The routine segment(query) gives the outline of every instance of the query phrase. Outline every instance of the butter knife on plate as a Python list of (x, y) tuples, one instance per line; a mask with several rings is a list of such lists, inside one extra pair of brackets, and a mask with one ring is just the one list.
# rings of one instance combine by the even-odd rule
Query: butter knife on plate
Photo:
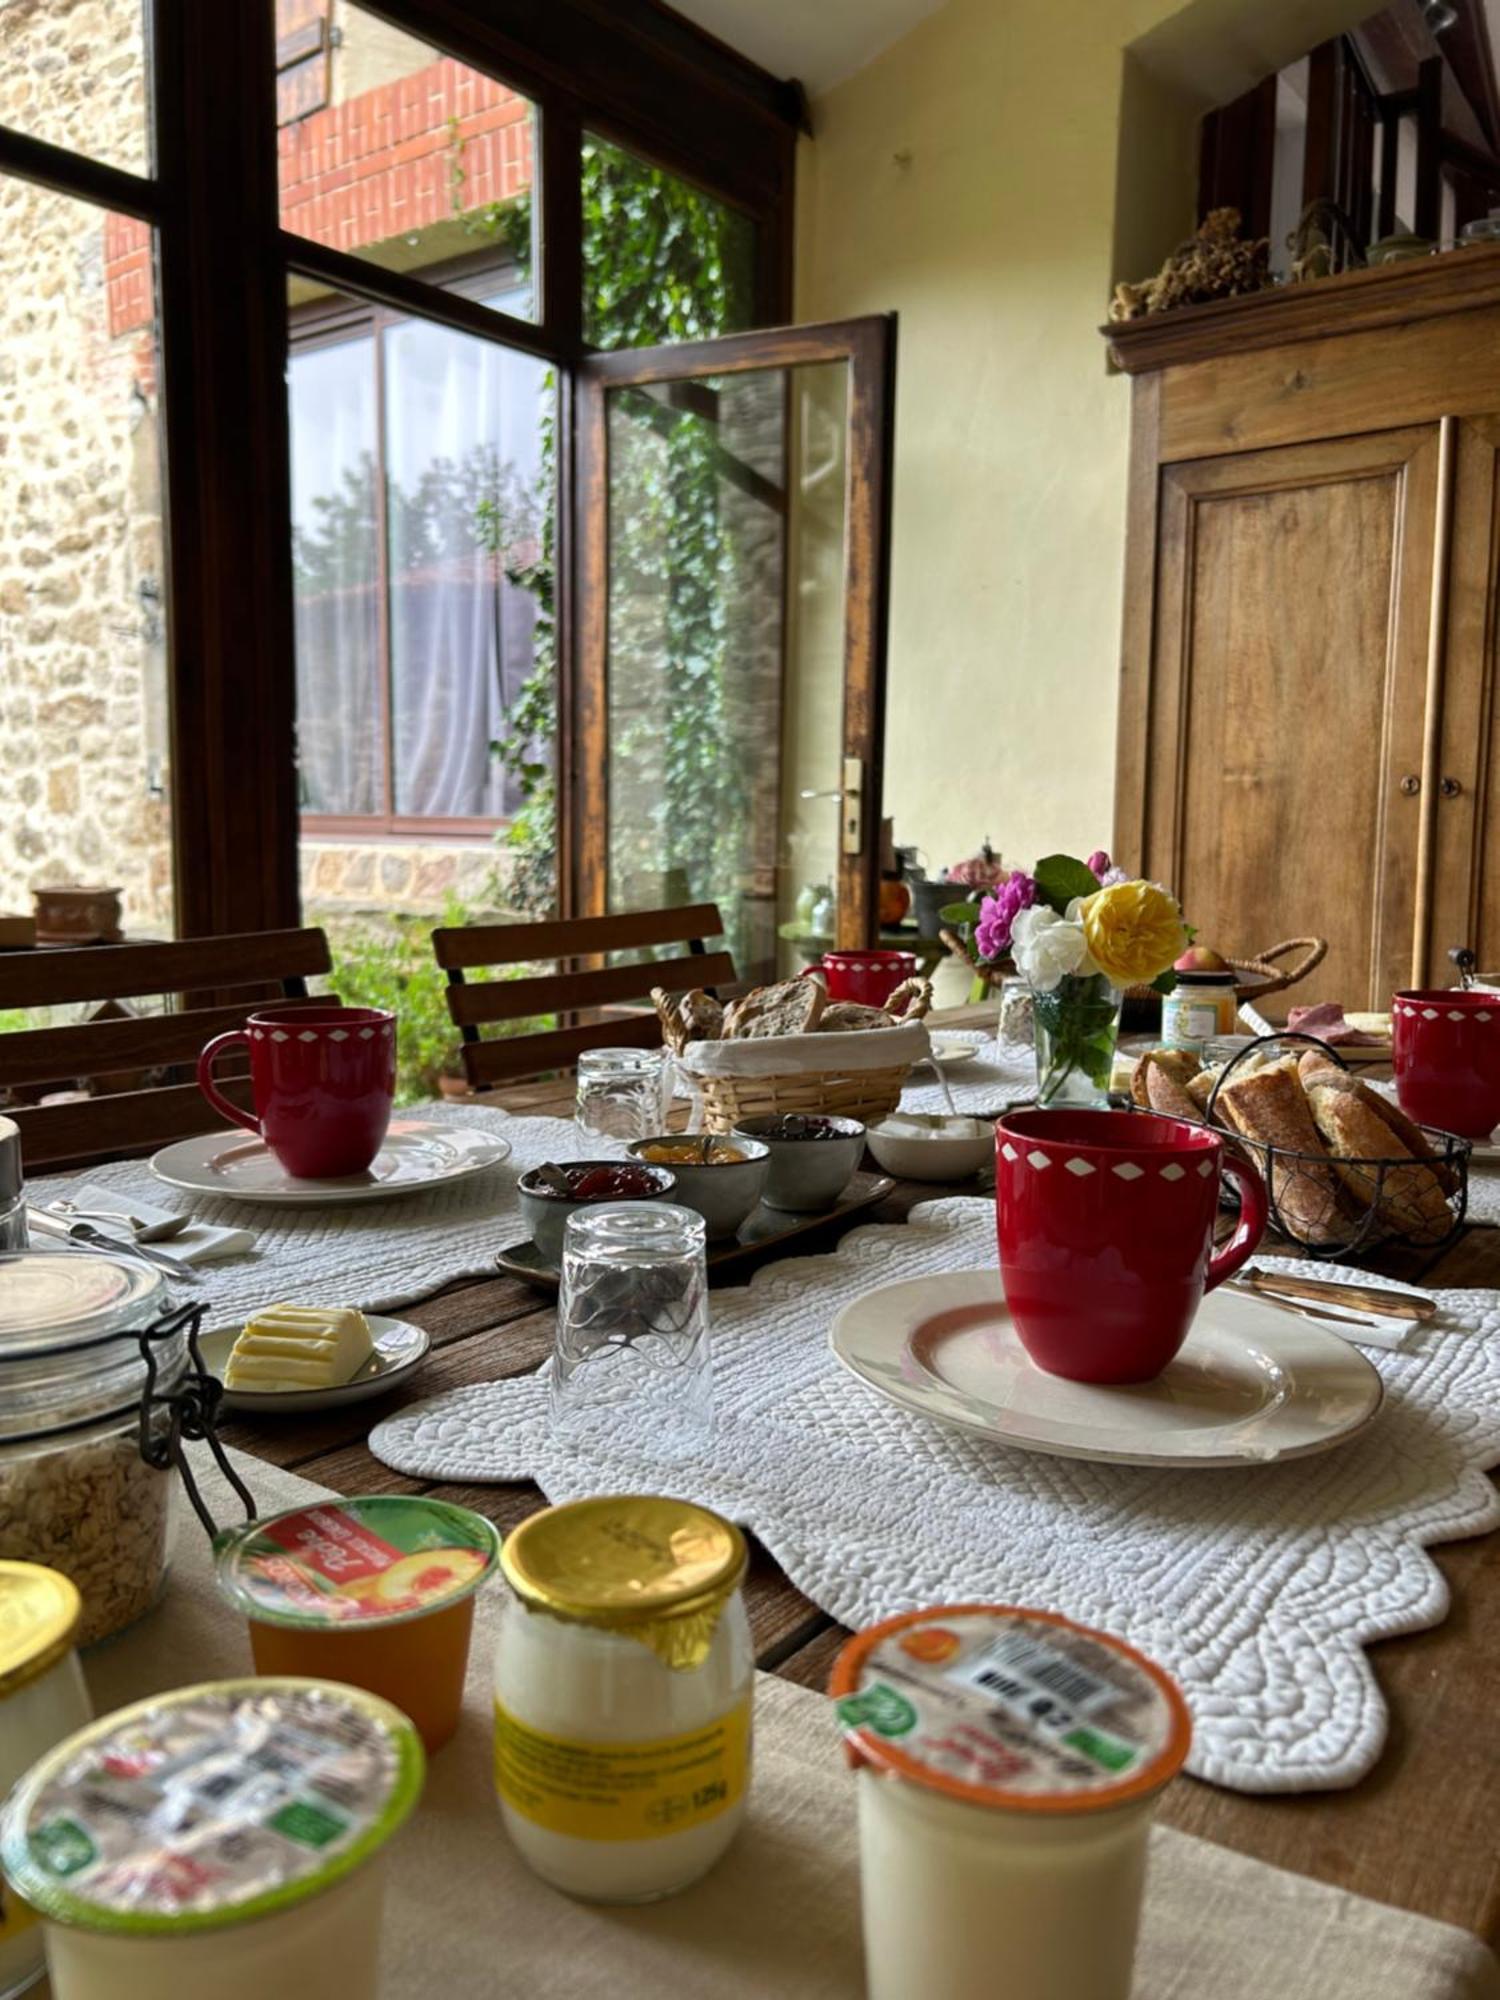
[(189, 1265), (133, 1238), (112, 1236), (87, 1222), (57, 1216), (42, 1208), (28, 1206), (26, 1213), (29, 1228), (47, 1236), (97, 1250), (107, 1250), (136, 1258), (182, 1281), (201, 1283), (201, 1273)]
[(1427, 1322), (1437, 1314), (1436, 1300), (1418, 1292), (1340, 1280), (1308, 1278), (1252, 1262), (1242, 1267), (1235, 1280), (1238, 1284), (1269, 1295), (1335, 1307), (1354, 1314), (1363, 1312)]

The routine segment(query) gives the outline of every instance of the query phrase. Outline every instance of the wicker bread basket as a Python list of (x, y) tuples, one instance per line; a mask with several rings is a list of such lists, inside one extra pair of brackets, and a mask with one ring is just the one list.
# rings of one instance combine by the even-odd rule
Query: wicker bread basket
[(749, 1040), (689, 1043), (678, 1059), (678, 1068), (700, 1105), (703, 1130), (726, 1133), (745, 1118), (791, 1113), (840, 1115), (871, 1124), (893, 1112), (916, 1064), (930, 1056), (930, 1042), (920, 1017), (927, 1011), (926, 998), (893, 1027), (852, 1033), (819, 1033)]

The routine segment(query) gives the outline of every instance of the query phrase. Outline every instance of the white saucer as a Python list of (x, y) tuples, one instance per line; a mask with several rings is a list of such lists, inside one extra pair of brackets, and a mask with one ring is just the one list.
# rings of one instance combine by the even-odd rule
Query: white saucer
[(951, 1070), (972, 1064), (991, 1041), (990, 1036), (958, 1030), (930, 1030), (931, 1058), (942, 1070)]
[(1019, 1345), (995, 1269), (931, 1275), (885, 1286), (850, 1302), (833, 1321), (829, 1341), (840, 1362), (887, 1399), (934, 1420), (979, 1433), (996, 1443), (1059, 1456), (1125, 1464), (1191, 1467), (1247, 1466), (1310, 1455), (1353, 1437), (1373, 1420), (1382, 1400), (1382, 1379), (1372, 1364), (1339, 1336), (1253, 1297), (1221, 1289), (1205, 1299), (1186, 1343), (1162, 1376), (1148, 1384), (1106, 1388), (1070, 1382), (1038, 1370)]
[[(224, 1390), (221, 1406), (249, 1415), (305, 1415), (350, 1404), (384, 1394), (413, 1372), (428, 1353), (431, 1343), (427, 1331), (400, 1319), (371, 1314), (366, 1316), (376, 1353), (351, 1381), (330, 1389), (266, 1391)], [(240, 1329), (232, 1326), (200, 1335), (199, 1347), (207, 1370), (222, 1382), (230, 1353)]]
[(512, 1149), (510, 1141), (498, 1135), (412, 1119), (394, 1119), (376, 1158), (363, 1174), (331, 1180), (305, 1180), (290, 1176), (264, 1143), (245, 1132), (213, 1132), (180, 1141), (159, 1151), (149, 1162), (152, 1173), (167, 1184), (192, 1193), (225, 1197), (250, 1204), (285, 1206), (332, 1206), (386, 1199), (421, 1192), (465, 1178), (506, 1160)]

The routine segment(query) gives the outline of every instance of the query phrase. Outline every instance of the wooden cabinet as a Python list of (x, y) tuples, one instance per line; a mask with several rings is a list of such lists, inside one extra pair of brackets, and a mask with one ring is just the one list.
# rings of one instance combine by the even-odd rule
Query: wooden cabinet
[[(1489, 806), (1500, 785), (1495, 655), (1500, 636), (1500, 252), (1482, 251), (1416, 267), (1392, 268), (1109, 330), (1117, 357), (1135, 376), (1115, 852), (1177, 890), (1203, 941), (1238, 957), (1291, 935), (1327, 937), (1327, 960), (1294, 997), (1384, 1007), (1396, 986), (1449, 977), (1448, 948), (1471, 942), (1486, 965), (1500, 966), (1500, 833), (1491, 833)], [(1445, 260), (1455, 267), (1450, 291), (1435, 284)]]

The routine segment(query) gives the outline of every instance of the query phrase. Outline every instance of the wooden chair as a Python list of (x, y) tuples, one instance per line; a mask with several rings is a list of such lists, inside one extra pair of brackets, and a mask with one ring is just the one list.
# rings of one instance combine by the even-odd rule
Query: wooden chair
[[(224, 1125), (191, 1080), (180, 1080), (180, 1066), (191, 1066), (210, 1037), (240, 1024), (257, 1005), (308, 1000), (306, 980), (332, 967), (323, 930), (314, 928), (135, 945), (108, 945), (0, 953), (0, 1009), (37, 1008), (162, 996), (187, 998), (180, 1010), (137, 1016), (120, 1010), (112, 1017), (0, 1034), (0, 1093), (115, 1082), (115, 1090), (56, 1105), (15, 1103), (3, 1107), (20, 1129), (26, 1170), (135, 1154)], [(137, 1072), (167, 1069), (169, 1080), (151, 1087), (121, 1087)], [(235, 1102), (248, 1103), (248, 1079), (230, 1076), (222, 1086)]]
[[(605, 1046), (656, 1047), (663, 1038), (654, 1009), (640, 1014), (614, 1013), (585, 1023), (484, 1040), (480, 1026), (543, 1014), (592, 1013), (647, 999), (653, 986), (673, 992), (731, 984), (735, 976), (732, 956), (725, 950), (709, 951), (705, 939), (722, 936), (723, 924), (716, 905), (704, 905), (567, 920), (437, 929), (432, 936), (437, 964), (447, 973), (449, 1014), (462, 1035), (462, 1056), (470, 1085), (483, 1086), (569, 1067), (584, 1051)], [(469, 982), (466, 975), (475, 969), (522, 965), (548, 960), (560, 961), (558, 971), (531, 977)], [(618, 966), (579, 964), (613, 952), (670, 945), (685, 947), (681, 954)]]

